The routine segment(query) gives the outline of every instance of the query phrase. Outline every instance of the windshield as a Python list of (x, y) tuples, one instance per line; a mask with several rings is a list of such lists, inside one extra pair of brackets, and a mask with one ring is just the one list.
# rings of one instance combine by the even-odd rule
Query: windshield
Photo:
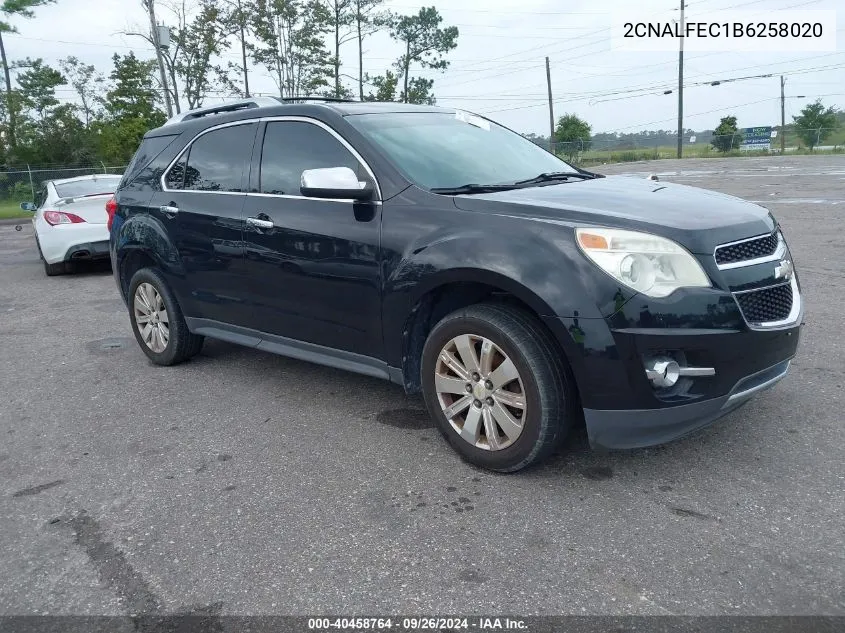
[(347, 120), (358, 130), (384, 150), (397, 166), (410, 180), (427, 189), (447, 189), (469, 184), (508, 184), (532, 178), (542, 173), (555, 172), (576, 172), (571, 166), (518, 134), (485, 119), (461, 112), (414, 112), (410, 113), (382, 113), (347, 116)]
[(119, 182), (122, 176), (103, 176), (94, 178), (63, 183), (54, 183), (57, 194), (60, 198), (67, 198), (80, 197), (101, 194), (109, 194), (114, 193)]

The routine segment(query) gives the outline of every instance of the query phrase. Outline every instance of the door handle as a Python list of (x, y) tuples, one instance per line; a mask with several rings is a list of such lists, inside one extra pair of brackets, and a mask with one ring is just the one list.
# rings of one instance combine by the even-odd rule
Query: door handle
[(167, 205), (160, 206), (160, 211), (168, 215), (174, 215), (178, 213), (179, 209), (177, 206)]
[(246, 223), (252, 226), (263, 229), (270, 229), (274, 227), (273, 221), (268, 219), (263, 219), (255, 217), (246, 217)]

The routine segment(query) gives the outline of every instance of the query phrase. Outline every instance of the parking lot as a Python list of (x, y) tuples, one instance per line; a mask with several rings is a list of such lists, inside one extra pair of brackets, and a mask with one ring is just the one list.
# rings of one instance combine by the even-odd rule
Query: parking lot
[(845, 614), (845, 463), (843, 305), (845, 289), (845, 156), (666, 161), (597, 167), (602, 173), (659, 174), (660, 179), (724, 191), (767, 205), (783, 224), (806, 297), (806, 324), (798, 356), (787, 379), (699, 435), (653, 449), (605, 454), (591, 452), (580, 430), (547, 465), (515, 475), (496, 475), (468, 466), (445, 444), (423, 410), (422, 401), (385, 382), (209, 340), (198, 358), (173, 368), (151, 365), (132, 339), (128, 317), (108, 269), (90, 269), (75, 275), (47, 278), (39, 261), (30, 225), (0, 225), (0, 570), (0, 614), (110, 614), (183, 612), (221, 614)]

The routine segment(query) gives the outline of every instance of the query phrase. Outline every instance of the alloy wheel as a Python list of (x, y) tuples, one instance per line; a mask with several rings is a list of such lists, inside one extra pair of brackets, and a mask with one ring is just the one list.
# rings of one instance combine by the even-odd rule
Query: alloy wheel
[(138, 285), (135, 292), (133, 305), (134, 319), (142, 340), (154, 353), (162, 353), (168, 345), (170, 335), (168, 314), (162, 297), (152, 284), (144, 282)]
[(492, 341), (482, 336), (465, 334), (453, 338), (441, 349), (435, 368), (435, 389), (439, 403), (445, 416), (454, 430), (463, 440), (480, 449), (495, 451), (505, 449), (516, 441), (523, 431), (527, 404), (522, 380), (514, 363), (503, 350)]

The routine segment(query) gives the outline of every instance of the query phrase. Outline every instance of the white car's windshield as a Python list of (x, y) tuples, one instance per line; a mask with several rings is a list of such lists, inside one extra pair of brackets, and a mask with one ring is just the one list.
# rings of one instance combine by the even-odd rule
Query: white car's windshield
[(71, 198), (114, 193), (120, 181), (121, 176), (104, 176), (102, 177), (55, 184), (57, 195), (62, 198)]
[(427, 189), (449, 189), (471, 184), (508, 184), (536, 177), (540, 174), (554, 172), (577, 173), (571, 166), (518, 134), (487, 120), (460, 112), (379, 113), (347, 116), (347, 120), (357, 129), (386, 152), (396, 165), (410, 180)]

